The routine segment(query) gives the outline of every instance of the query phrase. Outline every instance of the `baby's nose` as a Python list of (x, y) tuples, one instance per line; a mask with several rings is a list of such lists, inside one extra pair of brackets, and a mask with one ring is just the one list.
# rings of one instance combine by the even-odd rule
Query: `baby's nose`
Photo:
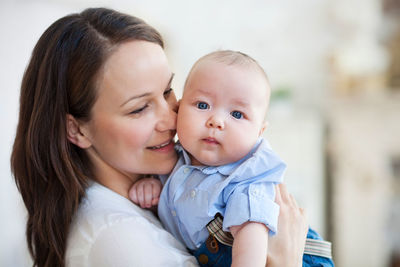
[(216, 128), (220, 130), (223, 130), (224, 128), (224, 121), (221, 117), (217, 116), (211, 116), (207, 122), (207, 127), (212, 128)]

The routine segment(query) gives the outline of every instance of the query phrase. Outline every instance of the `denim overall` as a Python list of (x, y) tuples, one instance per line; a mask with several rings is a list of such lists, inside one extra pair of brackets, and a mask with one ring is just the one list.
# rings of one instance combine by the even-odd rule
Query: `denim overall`
[[(190, 252), (195, 256), (201, 267), (227, 267), (231, 266), (232, 260), (232, 247), (233, 239), (230, 233), (222, 231), (222, 216), (215, 216), (217, 217), (206, 226), (210, 234), (207, 240), (196, 250)], [(303, 267), (328, 267), (335, 266), (331, 256), (331, 246), (330, 242), (324, 241), (318, 233), (310, 228), (308, 230), (306, 244), (303, 257)]]

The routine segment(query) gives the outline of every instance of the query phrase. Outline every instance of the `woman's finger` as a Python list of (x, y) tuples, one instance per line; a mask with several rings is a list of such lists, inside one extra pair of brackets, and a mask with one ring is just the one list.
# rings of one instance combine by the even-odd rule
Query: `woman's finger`
[(289, 194), (290, 199), (291, 203), (295, 208), (299, 208), (298, 204), (297, 203), (297, 202), (292, 194)]
[(279, 205), (281, 202), (282, 204), (282, 199), (280, 191), (280, 187), (279, 184), (275, 186), (276, 195), (275, 196), (275, 202)]
[(283, 183), (282, 183), (277, 186), (279, 186), (280, 194), (281, 198), (283, 202), (289, 202), (290, 200), (289, 194), (287, 190), (286, 185)]
[(306, 218), (308, 217), (307, 214), (307, 210), (303, 208), (299, 208), (300, 213)]

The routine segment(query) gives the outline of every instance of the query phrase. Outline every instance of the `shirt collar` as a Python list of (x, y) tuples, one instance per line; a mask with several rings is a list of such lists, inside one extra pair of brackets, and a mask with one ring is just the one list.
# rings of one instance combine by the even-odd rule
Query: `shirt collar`
[(209, 166), (195, 166), (191, 164), (191, 160), (189, 154), (182, 146), (178, 141), (175, 147), (176, 151), (180, 154), (181, 153), (183, 157), (182, 156), (183, 161), (182, 164), (184, 165), (188, 165), (189, 167), (197, 169), (203, 172), (205, 171), (206, 174), (211, 174), (217, 172), (215, 171), (210, 171), (212, 172), (207, 171), (207, 169), (211, 169), (215, 167)]
[(187, 165), (191, 165), (191, 161), (188, 153), (183, 148), (179, 141), (178, 141), (175, 146), (175, 148), (179, 155), (181, 152), (183, 156), (183, 164)]
[(227, 176), (233, 173), (233, 172), (242, 162), (246, 160), (254, 154), (262, 140), (262, 138), (259, 138), (256, 143), (253, 147), (251, 151), (244, 157), (235, 162), (234, 162), (219, 166), (193, 166), (191, 165), (191, 161), (188, 153), (187, 152), (181, 145), (178, 140), (176, 145), (176, 149), (178, 153), (182, 153), (185, 165), (189, 165), (194, 168), (201, 170), (204, 173), (208, 175), (213, 174), (218, 172), (223, 175)]

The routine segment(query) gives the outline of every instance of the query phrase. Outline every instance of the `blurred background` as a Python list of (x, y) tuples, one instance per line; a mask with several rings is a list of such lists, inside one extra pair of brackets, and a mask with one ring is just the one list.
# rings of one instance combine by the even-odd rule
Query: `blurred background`
[(214, 1), (154, 0), (145, 1), (131, 0), (50, 0), (46, 1), (2, 0), (0, 6), (0, 115), (1, 122), (0, 141), (0, 266), (31, 266), (25, 243), (25, 210), (11, 175), (9, 161), (17, 120), (20, 81), (34, 45), (45, 29), (58, 18), (91, 7), (105, 6), (140, 17), (159, 30), (166, 40), (166, 51), (175, 74), (174, 87), (180, 97), (185, 78), (193, 62), (204, 54), (217, 49), (240, 50), (255, 58), (264, 67), (272, 84), (273, 92), (268, 118), (269, 126), (265, 134), (274, 148), (289, 164), (285, 182), (300, 204), (307, 209), (311, 226), (333, 243), (333, 253), (337, 266), (400, 266), (400, 0), (307, 0), (297, 1), (227, 0)]

